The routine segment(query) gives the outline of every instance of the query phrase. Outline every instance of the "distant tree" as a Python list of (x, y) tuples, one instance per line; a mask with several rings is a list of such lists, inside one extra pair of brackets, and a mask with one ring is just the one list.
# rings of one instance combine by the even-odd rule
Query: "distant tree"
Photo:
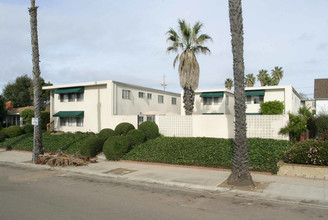
[(270, 77), (267, 72), (269, 71), (263, 69), (261, 70), (260, 70), (258, 75), (257, 76), (257, 80), (260, 81), (261, 86), (265, 86), (268, 80), (269, 77), (270, 79)]
[[(173, 67), (175, 68), (175, 64), (179, 61), (178, 73), (179, 71), (180, 84), (184, 91), (183, 100), (186, 115), (191, 115), (194, 107), (194, 90), (197, 89), (199, 81), (199, 66), (195, 54), (200, 53), (206, 54), (210, 52), (209, 48), (203, 46), (207, 41), (212, 39), (209, 35), (205, 34), (200, 34), (203, 24), (197, 21), (193, 27), (192, 27), (183, 20), (179, 19), (178, 21), (179, 25), (178, 27), (178, 31), (176, 31), (171, 27), (167, 33), (168, 36), (167, 41), (172, 44), (167, 49), (167, 53), (174, 52), (178, 53), (173, 63)], [(179, 54), (179, 50), (183, 51)]]
[(30, 88), (32, 84), (32, 80), (26, 75), (22, 75), (24, 76), (17, 77), (14, 83), (8, 83), (5, 87), (2, 94), (6, 101), (11, 101), (14, 103), (14, 107), (20, 107), (31, 106), (33, 103), (32, 98), (29, 92), (29, 88)]
[(4, 97), (0, 95), (0, 127), (1, 129), (1, 125), (5, 119), (7, 114), (7, 111), (5, 107), (5, 101)]
[(275, 66), (277, 67), (273, 67), (275, 68), (271, 70), (271, 78), (273, 79), (272, 82), (273, 85), (278, 85), (280, 81), (283, 77), (283, 72), (282, 67), (281, 67)]
[(255, 83), (256, 79), (253, 74), (247, 74), (245, 80), (245, 85), (248, 87), (253, 87)]
[[(50, 99), (50, 90), (42, 90), (42, 87), (45, 86), (50, 86), (54, 85), (52, 83), (48, 81), (46, 84), (45, 80), (41, 77), (40, 78), (40, 95), (41, 105), (41, 109), (45, 109), (47, 103), (49, 103)], [(31, 88), (30, 86), (29, 91), (32, 98), (33, 96), (33, 91), (34, 93), (33, 87), (35, 86), (31, 85)]]
[(225, 88), (229, 89), (230, 91), (233, 86), (233, 80), (231, 78), (227, 78), (225, 81)]

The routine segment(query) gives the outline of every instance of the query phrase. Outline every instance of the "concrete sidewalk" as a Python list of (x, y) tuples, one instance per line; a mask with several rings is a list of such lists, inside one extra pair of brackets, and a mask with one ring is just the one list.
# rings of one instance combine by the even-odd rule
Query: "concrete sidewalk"
[(257, 183), (256, 189), (232, 189), (225, 186), (224, 182), (230, 174), (230, 170), (221, 170), (217, 169), (176, 166), (143, 163), (127, 161), (107, 161), (104, 156), (98, 156), (98, 163), (91, 163), (86, 166), (72, 167), (50, 167), (46, 165), (36, 165), (31, 163), (32, 153), (19, 151), (6, 151), (0, 148), (0, 162), (6, 163), (10, 163), (42, 169), (52, 169), (84, 174), (113, 178), (130, 181), (134, 181), (148, 183), (153, 183), (196, 190), (202, 190), (240, 196), (245, 196), (273, 200), (293, 202), (307, 204), (324, 206), (328, 207), (328, 180), (322, 180), (306, 179), (294, 177), (284, 177), (272, 175), (252, 173), (253, 180)]

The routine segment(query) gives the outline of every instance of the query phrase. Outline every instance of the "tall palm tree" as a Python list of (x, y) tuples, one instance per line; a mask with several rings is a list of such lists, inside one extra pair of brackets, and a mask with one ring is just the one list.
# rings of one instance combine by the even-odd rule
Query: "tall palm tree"
[(232, 38), (231, 42), (232, 46), (233, 60), (233, 67), (235, 88), (234, 92), (235, 96), (235, 101), (234, 105), (235, 113), (235, 128), (234, 147), (232, 163), (232, 171), (227, 181), (231, 185), (239, 185), (247, 186), (254, 185), (252, 178), (249, 172), (249, 167), (248, 160), (249, 162), (248, 152), (246, 130), (246, 106), (245, 101), (244, 78), (244, 69), (243, 46), (244, 48), (242, 9), (241, 0), (229, 0), (229, 7), (230, 29)]
[(283, 72), (282, 67), (275, 66), (277, 67), (273, 67), (275, 68), (271, 70), (271, 76), (273, 80), (275, 85), (278, 85), (280, 81), (283, 77)]
[(225, 88), (229, 89), (230, 91), (233, 86), (233, 80), (231, 78), (227, 78), (225, 81)]
[(253, 87), (255, 83), (256, 79), (253, 74), (247, 74), (245, 80), (245, 85), (248, 87)]
[[(200, 34), (203, 24), (197, 21), (192, 28), (184, 20), (178, 19), (178, 31), (176, 31), (171, 27), (167, 33), (168, 36), (167, 41), (172, 44), (167, 48), (167, 53), (173, 52), (178, 53), (174, 60), (173, 65), (174, 69), (177, 62), (179, 62), (178, 73), (179, 71), (180, 85), (184, 91), (183, 101), (186, 115), (191, 115), (194, 107), (194, 90), (197, 89), (199, 81), (199, 66), (195, 54), (200, 53), (206, 54), (210, 52), (209, 48), (203, 46), (207, 41), (212, 39), (209, 35), (205, 34)], [(181, 54), (178, 54), (181, 50)]]
[(35, 144), (33, 150), (33, 162), (34, 162), (38, 159), (39, 155), (44, 153), (44, 151), (42, 141), (41, 118), (41, 110), (40, 87), (40, 82), (39, 49), (38, 41), (37, 20), (37, 11), (38, 7), (35, 6), (35, 0), (31, 0), (31, 8), (29, 8), (30, 19), (31, 33), (32, 56), (33, 70), (33, 74), (34, 104), (34, 108), (35, 116), (38, 120), (38, 124), (35, 128)]
[(267, 84), (267, 80), (269, 76), (267, 72), (269, 71), (263, 69), (261, 70), (260, 70), (258, 75), (257, 76), (257, 80), (260, 81), (261, 85), (261, 86), (265, 86)]

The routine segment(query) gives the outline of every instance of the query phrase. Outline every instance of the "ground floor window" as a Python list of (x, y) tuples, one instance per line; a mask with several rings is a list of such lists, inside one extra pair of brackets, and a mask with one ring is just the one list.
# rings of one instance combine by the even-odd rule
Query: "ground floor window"
[(147, 121), (151, 121), (154, 122), (155, 120), (155, 116), (153, 115), (148, 115), (147, 117)]
[(79, 127), (83, 127), (84, 122), (83, 124), (84, 118), (82, 117), (60, 117), (60, 126), (66, 126), (75, 127), (75, 126)]

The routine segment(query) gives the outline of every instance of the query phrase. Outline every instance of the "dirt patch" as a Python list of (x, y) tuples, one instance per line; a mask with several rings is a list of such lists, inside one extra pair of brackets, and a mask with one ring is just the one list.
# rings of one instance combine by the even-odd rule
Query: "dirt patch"
[(235, 189), (239, 190), (248, 191), (254, 191), (261, 192), (271, 183), (269, 182), (255, 182), (254, 180), (254, 186), (234, 186), (227, 184), (227, 180), (224, 181), (224, 182), (219, 185), (218, 186), (218, 187), (229, 188), (231, 190)]

